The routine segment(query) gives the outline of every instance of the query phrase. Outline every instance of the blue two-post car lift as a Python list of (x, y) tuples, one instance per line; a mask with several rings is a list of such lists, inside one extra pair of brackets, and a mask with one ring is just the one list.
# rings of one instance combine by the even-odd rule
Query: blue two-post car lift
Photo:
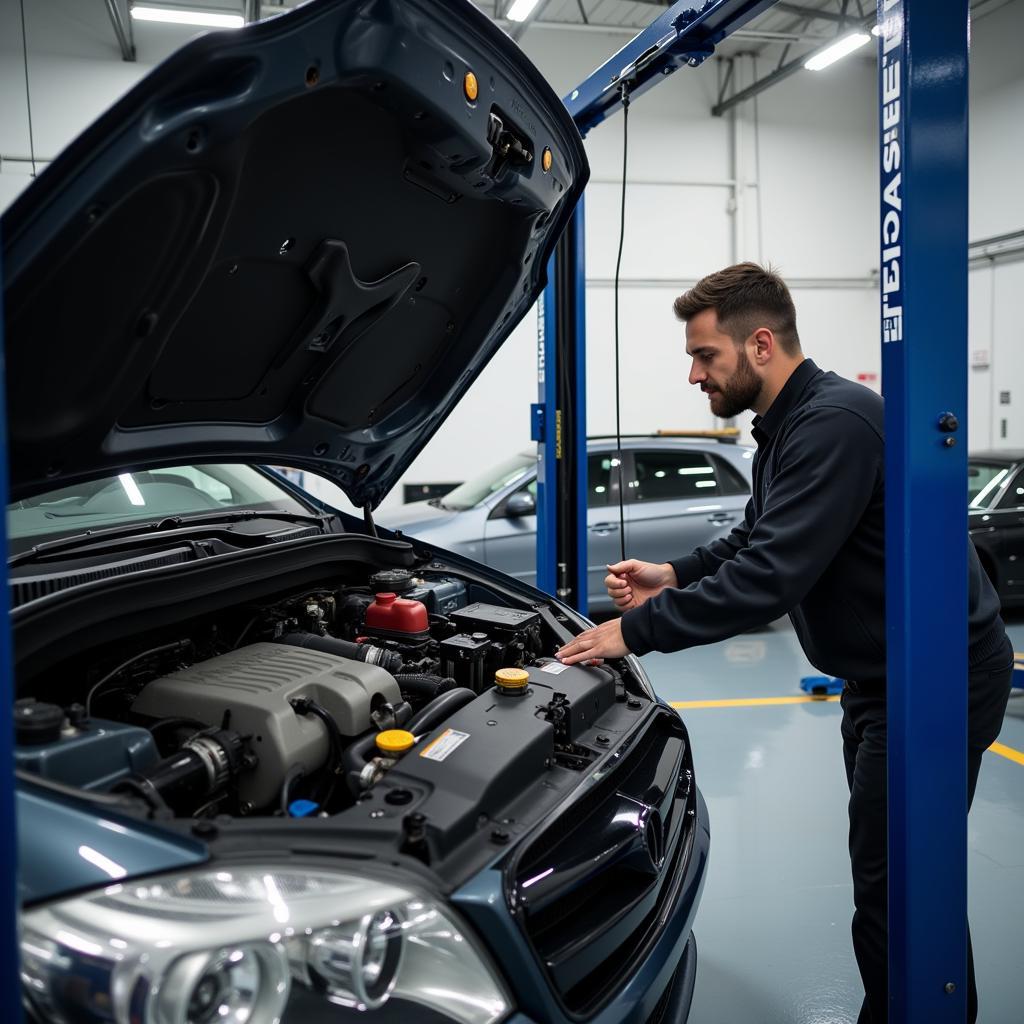
[[(888, 681), (890, 1019), (908, 1024), (962, 1024), (966, 1017), (966, 833), (967, 515), (964, 497), (967, 445), (961, 425), (967, 423), (967, 209), (968, 1), (878, 0), (880, 148), (880, 336), (886, 409), (887, 558), (886, 563)], [(540, 454), (538, 497), (538, 585), (587, 611), (584, 211), (582, 202), (551, 263), (539, 324), (540, 403), (532, 410)], [(773, 4), (770, 0), (711, 0), (698, 10), (686, 0), (673, 5), (564, 99), (583, 135), (620, 107), (624, 81), (633, 100), (679, 68), (699, 66), (724, 38)]]
[[(887, 536), (900, 556), (887, 559), (889, 709), (890, 961), (891, 1019), (916, 1024), (950, 1024), (965, 1020), (966, 966), (966, 510), (962, 494), (967, 456), (948, 415), (966, 423), (967, 81), (968, 0), (929, 5), (923, 0), (879, 0), (882, 200), (880, 218), (882, 282), (881, 325), (887, 432)], [(539, 406), (534, 409), (535, 436), (542, 442), (538, 494), (538, 582), (586, 610), (585, 354), (583, 212), (581, 204), (551, 266), (541, 321)], [(634, 99), (680, 67), (699, 65), (727, 35), (770, 6), (772, 0), (712, 0), (695, 12), (685, 0), (672, 6), (569, 95), (566, 103), (584, 134), (618, 107), (624, 79)], [(0, 787), (4, 878), (0, 907), (2, 930), (2, 1020), (20, 1020), (16, 912), (16, 862), (11, 711), (14, 691), (6, 587), (0, 603), (0, 672), (4, 681), (6, 728), (0, 731), (0, 756), (9, 766), (12, 785)], [(7, 456), (4, 406), (0, 405), (0, 503), (6, 504)]]

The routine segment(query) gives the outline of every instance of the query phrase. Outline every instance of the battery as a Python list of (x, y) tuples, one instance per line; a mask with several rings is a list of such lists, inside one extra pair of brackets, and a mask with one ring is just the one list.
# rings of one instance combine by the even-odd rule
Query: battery
[(450, 613), (450, 617), (459, 629), (467, 633), (482, 632), (497, 634), (519, 633), (539, 624), (541, 620), (537, 612), (525, 611), (499, 606), (480, 603), (476, 603)]
[(459, 634), (441, 641), (439, 648), (441, 664), (441, 674), (455, 679), (458, 685), (468, 687), (479, 694), (492, 681), (487, 678), (487, 662), (490, 654), (491, 642), (488, 636), (480, 631), (474, 634)]
[(402, 595), (408, 599), (417, 600), (424, 604), (430, 614), (449, 615), (465, 606), (467, 599), (466, 586), (460, 580), (440, 578), (429, 580), (415, 580), (414, 588)]

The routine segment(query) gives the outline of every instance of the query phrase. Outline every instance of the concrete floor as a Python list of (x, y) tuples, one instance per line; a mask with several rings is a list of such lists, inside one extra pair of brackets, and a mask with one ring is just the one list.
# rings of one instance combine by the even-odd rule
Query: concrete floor
[[(712, 815), (712, 852), (709, 873), (695, 928), (699, 951), (697, 986), (689, 1024), (853, 1024), (862, 995), (849, 932), (852, 898), (847, 847), (847, 792), (839, 731), (841, 711), (837, 702), (816, 702), (744, 707), (685, 708), (681, 710), (692, 739), (698, 780)], [(1024, 765), (990, 751), (985, 758), (969, 823), (969, 899), (982, 1024), (1023, 1024), (1024, 1004)], [(768, 629), (713, 646), (670, 655), (650, 654), (643, 661), (660, 695), (671, 702), (797, 696), (799, 677), (813, 674), (788, 624), (778, 623)], [(1024, 695), (1012, 696), (999, 742), (1016, 751), (1024, 751)], [(1008, 628), (1017, 651), (1024, 651), (1024, 614), (1009, 616)]]

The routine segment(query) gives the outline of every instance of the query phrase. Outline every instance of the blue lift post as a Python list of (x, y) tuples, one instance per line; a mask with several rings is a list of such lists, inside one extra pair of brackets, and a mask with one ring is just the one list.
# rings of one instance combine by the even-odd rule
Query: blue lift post
[[(587, 609), (586, 431), (584, 214), (582, 200), (548, 268), (549, 284), (541, 304), (538, 325), (538, 402), (531, 409), (533, 439), (539, 442), (537, 509), (537, 586), (555, 594), (586, 615)], [(715, 44), (773, 4), (775, 0), (710, 0), (695, 12), (692, 0), (682, 0), (669, 8), (567, 96), (564, 102), (583, 136), (620, 106), (622, 83), (627, 82), (632, 98), (641, 94), (682, 66), (696, 67), (713, 53)]]
[(886, 560), (888, 688), (890, 1019), (908, 1024), (962, 1024), (966, 1014), (966, 922), (967, 512), (964, 500), (968, 445), (957, 423), (967, 424), (968, 1), (879, 0), (880, 151), (882, 192), (880, 217), (882, 370), (886, 408), (886, 537), (894, 556)]
[(585, 439), (586, 433), (585, 312), (584, 288), (585, 274), (584, 202), (582, 198), (547, 267), (548, 281), (538, 319), (538, 404), (532, 407), (532, 438), (539, 442), (537, 485), (537, 586), (557, 596), (585, 615), (587, 611), (587, 465)]
[[(19, 948), (17, 933), (17, 854), (14, 779), (13, 723), (12, 712), (15, 694), (9, 608), (9, 589), (5, 582), (0, 599), (0, 678), (4, 682), (0, 692), (3, 708), (0, 714), (5, 723), (0, 730), (0, 764), (5, 764), (9, 784), (0, 786), (0, 822), (5, 822), (0, 839), (0, 863), (5, 881), (0, 892), (0, 964), (4, 965), (0, 977), (0, 1019), (16, 1024), (22, 1020)], [(0, 286), (0, 510), (5, 510), (8, 502), (8, 463), (4, 342), (3, 290)], [(0, 550), (7, 552), (6, 515), (0, 516)], [(0, 264), (0, 283), (3, 278)]]

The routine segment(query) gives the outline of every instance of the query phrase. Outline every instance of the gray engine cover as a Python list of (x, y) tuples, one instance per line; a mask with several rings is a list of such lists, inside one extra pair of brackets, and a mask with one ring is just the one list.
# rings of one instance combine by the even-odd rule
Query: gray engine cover
[(135, 712), (156, 717), (191, 717), (214, 727), (222, 722), (225, 711), (230, 710), (230, 730), (252, 737), (251, 746), (260, 759), (257, 767), (239, 776), (239, 796), (259, 808), (277, 801), (285, 774), (297, 764), (309, 772), (324, 766), (330, 749), (326, 727), (315, 715), (297, 716), (288, 701), (304, 695), (322, 705), (334, 718), (342, 735), (352, 737), (371, 729), (370, 708), (382, 702), (398, 703), (402, 697), (394, 677), (382, 668), (319, 651), (271, 643), (256, 643), (152, 681), (144, 688), (132, 706)]

